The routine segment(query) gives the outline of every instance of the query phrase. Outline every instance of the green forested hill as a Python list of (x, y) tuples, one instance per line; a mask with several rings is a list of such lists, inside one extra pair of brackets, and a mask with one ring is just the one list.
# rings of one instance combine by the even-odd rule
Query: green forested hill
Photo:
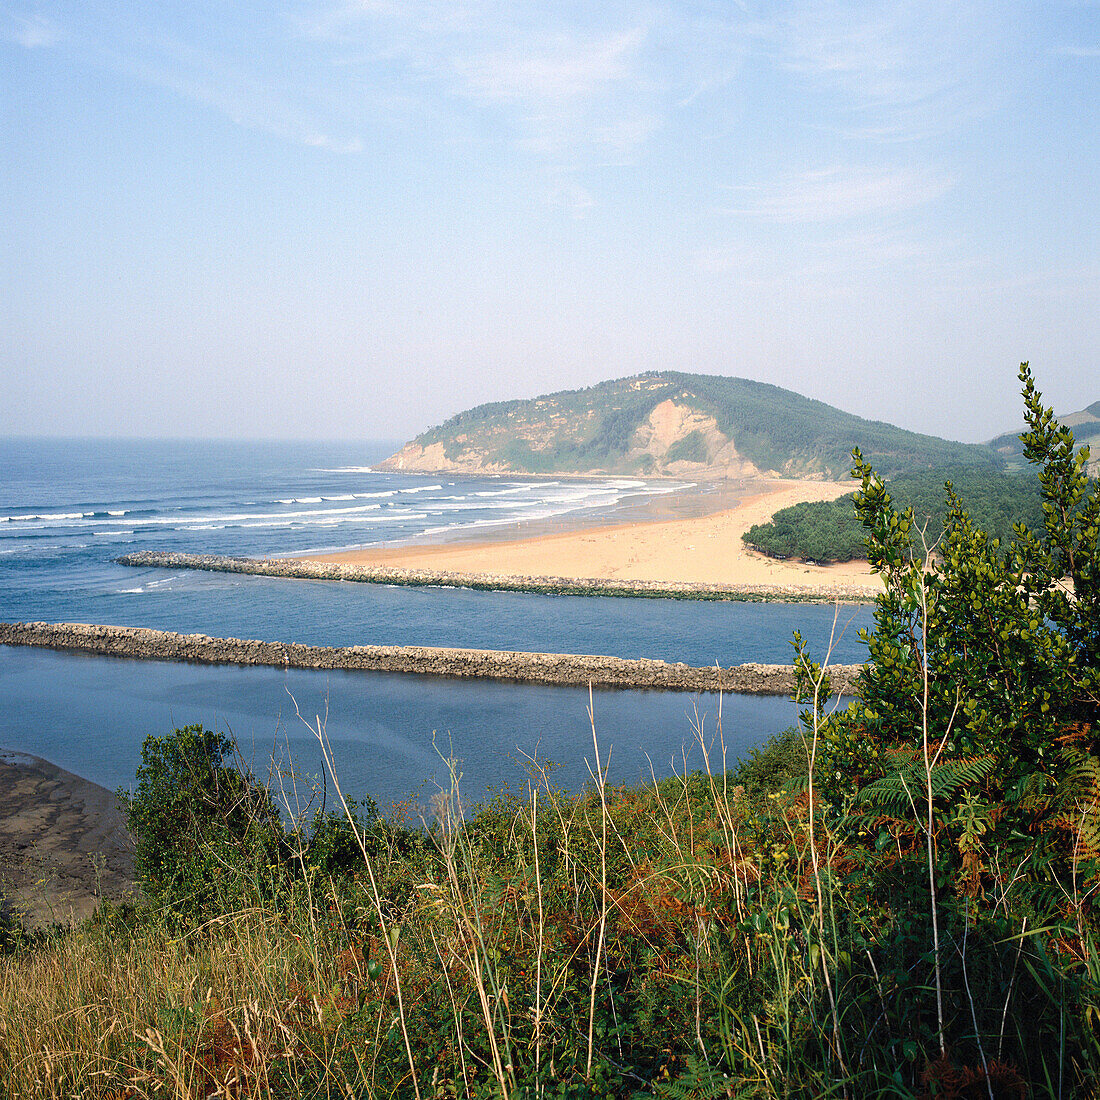
[[(1013, 535), (1013, 523), (1022, 522), (1041, 530), (1043, 521), (1038, 480), (1032, 475), (1013, 475), (997, 472), (946, 468), (899, 476), (887, 485), (895, 506), (900, 512), (912, 506), (918, 525), (925, 526), (925, 536), (930, 546), (941, 537), (945, 512), (944, 483), (949, 480), (977, 526), (1006, 543)], [(853, 497), (851, 493), (836, 500), (798, 504), (778, 511), (770, 523), (753, 526), (742, 538), (747, 545), (771, 556), (826, 562), (864, 559), (866, 533), (855, 515)]]
[(850, 468), (852, 447), (858, 446), (884, 475), (942, 466), (998, 469), (1004, 460), (988, 447), (956, 443), (861, 418), (773, 385), (740, 378), (670, 372), (655, 372), (531, 399), (490, 403), (462, 412), (417, 437), (383, 465), (389, 469), (424, 470), (662, 474), (686, 475), (703, 471), (723, 477), (770, 471), (784, 475), (841, 478)]
[[(1073, 430), (1076, 445), (1089, 445), (1091, 451), (1089, 469), (1092, 476), (1100, 476), (1100, 400), (1077, 412), (1058, 416), (1058, 422)], [(1021, 469), (1026, 465), (1018, 431), (1003, 434), (990, 441), (988, 446), (1004, 457), (1010, 470)]]

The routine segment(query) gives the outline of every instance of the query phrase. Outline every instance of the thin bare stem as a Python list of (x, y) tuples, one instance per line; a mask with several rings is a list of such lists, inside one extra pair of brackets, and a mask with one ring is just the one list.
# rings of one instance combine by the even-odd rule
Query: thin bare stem
[(367, 851), (364, 837), (343, 793), (333, 762), (331, 746), (328, 740), (326, 727), (317, 715), (315, 727), (302, 716), (296, 700), (291, 696), (298, 718), (317, 737), (327, 771), (331, 778), (361, 853), (371, 887), (371, 898), (393, 975), (398, 1009), (398, 1017), (404, 1043), (416, 1100), (420, 1100), (421, 1095), (416, 1070), (416, 1065), (408, 1032), (396, 952), (397, 934), (391, 936), (391, 928), (387, 920), (372, 861)]
[(601, 898), (599, 928), (596, 955), (593, 967), (590, 994), (588, 1039), (586, 1073), (590, 1076), (593, 1062), (595, 1001), (607, 921), (607, 827), (608, 811), (606, 797), (604, 766), (601, 766), (594, 717), (593, 691), (590, 683), (588, 713), (592, 734), (596, 766), (594, 778), (599, 793), (601, 806), (602, 835), (600, 852), (601, 858)]
[(995, 1100), (992, 1084), (989, 1077), (989, 1069), (979, 1029), (973, 997), (970, 990), (966, 960), (966, 951), (969, 927), (969, 900), (967, 900), (964, 917), (964, 934), (961, 952), (961, 959), (963, 978), (971, 1014), (975, 1037), (982, 1063), (987, 1088), (990, 1100)]
[(536, 960), (536, 980), (534, 1018), (535, 1075), (538, 1093), (540, 1096), (543, 1090), (540, 1069), (541, 1060), (542, 964), (544, 944), (544, 915), (537, 829), (537, 816), (538, 786), (531, 789), (532, 802), (531, 819), (533, 854), (538, 906), (538, 926)]
[(932, 773), (933, 763), (930, 748), (930, 678), (927, 643), (928, 633), (928, 598), (926, 577), (931, 564), (931, 551), (926, 549), (925, 562), (920, 576), (919, 591), (921, 618), (921, 645), (920, 649), (922, 685), (921, 720), (922, 724), (922, 745), (926, 790), (926, 853), (933, 938), (938, 1038), (941, 1058), (946, 1052), (942, 981), (942, 972), (935, 876), (934, 833), (934, 807)]
[[(825, 949), (825, 904), (815, 824), (815, 775), (817, 754), (821, 729), (821, 696), (826, 676), (826, 670), (835, 645), (839, 606), (839, 600), (834, 607), (834, 616), (829, 643), (824, 660), (816, 676), (812, 677), (813, 690), (812, 705), (812, 739), (808, 748), (807, 829), (818, 904), (817, 917), (821, 965), (829, 1001), (833, 1027), (833, 1046), (842, 1072), (848, 1076), (840, 1040), (839, 1016)], [(805, 657), (800, 655), (805, 669), (806, 665)], [(843, 1093), (847, 1095), (846, 1085)]]

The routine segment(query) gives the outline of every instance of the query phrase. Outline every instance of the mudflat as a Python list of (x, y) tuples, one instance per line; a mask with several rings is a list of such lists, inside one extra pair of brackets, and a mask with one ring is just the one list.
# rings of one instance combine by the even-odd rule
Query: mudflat
[(36, 756), (0, 749), (0, 904), (31, 927), (73, 923), (92, 915), (102, 899), (121, 899), (134, 892), (133, 847), (114, 793)]

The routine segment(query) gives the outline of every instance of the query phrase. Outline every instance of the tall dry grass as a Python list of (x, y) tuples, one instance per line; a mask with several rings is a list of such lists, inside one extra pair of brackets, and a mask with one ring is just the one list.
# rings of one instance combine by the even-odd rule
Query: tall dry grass
[[(1017, 1095), (1026, 1080), (1079, 1081), (1080, 1026), (1067, 1001), (1065, 978), (1032, 931), (993, 942), (985, 932), (937, 919), (944, 940), (933, 950), (929, 920), (893, 908), (876, 893), (874, 876), (857, 887), (852, 843), (814, 805), (813, 771), (820, 728), (811, 720), (799, 739), (735, 772), (727, 766), (720, 715), (695, 721), (705, 768), (629, 789), (609, 783), (607, 753), (595, 739), (590, 788), (574, 796), (555, 788), (552, 770), (532, 760), (526, 785), (474, 808), (463, 806), (457, 764), (422, 826), (381, 847), (360, 833), (361, 868), (341, 882), (290, 866), (276, 906), (243, 906), (204, 922), (179, 922), (172, 914), (107, 912), (96, 923), (0, 960), (0, 1094), (9, 1097), (277, 1097), (826, 1096), (921, 1096), (968, 1078), (981, 1094)], [(785, 774), (793, 743), (801, 755), (803, 778), (787, 791), (752, 785), (764, 774)], [(918, 879), (909, 885), (916, 912), (929, 887)], [(1061, 1033), (1060, 1048), (1026, 1053)]]

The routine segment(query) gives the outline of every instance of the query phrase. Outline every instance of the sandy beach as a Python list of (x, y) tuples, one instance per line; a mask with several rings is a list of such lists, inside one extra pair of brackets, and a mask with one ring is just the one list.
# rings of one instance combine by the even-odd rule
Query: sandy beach
[(68, 924), (90, 916), (103, 898), (122, 898), (133, 891), (133, 849), (114, 793), (38, 757), (0, 749), (0, 790), (4, 790), (0, 814), (0, 905), (33, 928), (54, 923)]
[(309, 555), (306, 560), (357, 565), (516, 577), (544, 576), (709, 584), (779, 586), (816, 591), (863, 586), (872, 597), (880, 584), (865, 562), (820, 566), (796, 561), (778, 561), (745, 548), (741, 537), (752, 525), (768, 521), (776, 511), (800, 502), (832, 499), (853, 491), (849, 483), (772, 480), (755, 482), (741, 498), (731, 502), (728, 492), (697, 496), (695, 510), (704, 513), (670, 520), (630, 522), (528, 535), (513, 529), (495, 538), (478, 541), (354, 550), (322, 555)]

